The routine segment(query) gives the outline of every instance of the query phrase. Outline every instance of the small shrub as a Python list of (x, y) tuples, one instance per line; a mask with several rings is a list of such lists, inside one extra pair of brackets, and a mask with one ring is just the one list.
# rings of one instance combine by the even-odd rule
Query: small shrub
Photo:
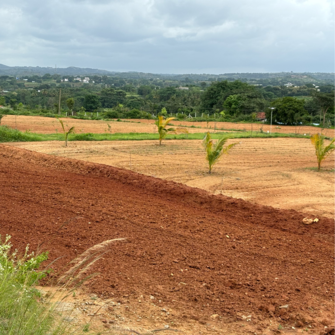
[(38, 335), (53, 334), (61, 334), (54, 328), (54, 320), (52, 312), (47, 307), (40, 304), (37, 300), (39, 293), (33, 286), (38, 284), (38, 281), (47, 274), (47, 271), (38, 270), (42, 262), (47, 259), (47, 253), (37, 255), (30, 253), (28, 245), (22, 258), (18, 257), (17, 251), (11, 252), (10, 236), (6, 236), (5, 241), (1, 241), (0, 235), (0, 328), (0, 334), (14, 335), (21, 334), (34, 334)]
[(230, 137), (224, 137), (219, 140), (215, 143), (214, 143), (209, 132), (208, 131), (203, 141), (203, 145), (206, 151), (206, 158), (209, 164), (209, 174), (211, 174), (212, 170), (212, 166), (216, 163), (223, 154), (227, 154), (237, 143), (235, 143), (231, 144), (224, 148), (225, 143), (226, 143), (229, 138)]
[(164, 120), (164, 117), (162, 116), (158, 116), (158, 120), (154, 123), (157, 125), (159, 137), (159, 144), (160, 146), (163, 139), (164, 139), (169, 131), (173, 131), (176, 129), (172, 128), (167, 128), (169, 122), (175, 119), (174, 117), (168, 118)]
[(315, 151), (317, 159), (318, 167), (318, 171), (320, 171), (322, 162), (329, 154), (335, 150), (335, 148), (334, 141), (335, 143), (335, 138), (333, 138), (330, 142), (328, 146), (325, 146), (324, 139), (325, 141), (325, 136), (318, 134), (314, 134), (316, 135), (311, 136), (311, 141), (315, 148)]

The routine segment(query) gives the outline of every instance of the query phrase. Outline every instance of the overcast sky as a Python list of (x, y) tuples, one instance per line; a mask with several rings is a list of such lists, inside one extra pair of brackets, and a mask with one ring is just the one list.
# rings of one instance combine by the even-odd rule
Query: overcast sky
[(332, 0), (64, 0), (0, 0), (0, 63), (10, 66), (50, 66), (65, 67), (72, 66), (96, 68), (114, 71), (136, 71), (158, 73), (211, 73), (215, 74), (231, 72), (279, 72), (283, 71), (308, 72), (334, 72), (334, 6)]

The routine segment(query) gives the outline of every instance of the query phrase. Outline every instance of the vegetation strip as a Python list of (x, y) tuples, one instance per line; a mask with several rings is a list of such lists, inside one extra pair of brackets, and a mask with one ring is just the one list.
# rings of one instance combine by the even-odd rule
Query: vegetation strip
[[(68, 141), (110, 141), (143, 140), (158, 140), (158, 135), (151, 133), (126, 133), (104, 134), (82, 133), (78, 133), (69, 135)], [(64, 134), (56, 133), (58, 134), (41, 134), (29, 132), (28, 131), (24, 132), (10, 128), (6, 126), (0, 126), (0, 142), (20, 142), (43, 141), (64, 141)], [(306, 134), (306, 136), (299, 134), (273, 133), (265, 133), (247, 132), (243, 133), (239, 132), (219, 132), (211, 134), (213, 139), (220, 139), (222, 135), (226, 135), (230, 138), (277, 138), (281, 137), (302, 138), (309, 138)], [(202, 140), (205, 136), (206, 132), (202, 133), (176, 134), (167, 134), (165, 140), (170, 140), (174, 139), (181, 140)]]

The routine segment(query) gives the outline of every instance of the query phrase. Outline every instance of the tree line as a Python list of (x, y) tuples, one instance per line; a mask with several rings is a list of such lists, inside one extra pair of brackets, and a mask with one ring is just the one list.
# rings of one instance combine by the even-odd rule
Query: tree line
[[(256, 86), (240, 80), (227, 80), (208, 82), (198, 82), (187, 79), (188, 83), (184, 86), (179, 86), (179, 82), (171, 80), (135, 79), (127, 80), (122, 78), (103, 76), (93, 76), (89, 78), (94, 84), (80, 85), (69, 83), (58, 83), (60, 76), (56, 75), (45, 75), (41, 77), (29, 76), (29, 82), (18, 87), (16, 81), (8, 76), (0, 76), (0, 88), (4, 91), (0, 97), (0, 105), (8, 106), (14, 110), (38, 110), (43, 114), (54, 114), (64, 110), (76, 115), (80, 112), (105, 112), (109, 118), (145, 118), (154, 117), (161, 113), (162, 108), (166, 108), (169, 114), (173, 114), (180, 118), (184, 118), (188, 116), (207, 117), (219, 116), (229, 121), (253, 121), (256, 113), (265, 112), (268, 122), (270, 118), (270, 107), (275, 107), (272, 111), (273, 122), (286, 124), (309, 123), (322, 123), (326, 125), (334, 125), (334, 86), (327, 84), (317, 86), (309, 83), (302, 86)], [(5, 87), (12, 87), (11, 83), (16, 89), (6, 92)]]

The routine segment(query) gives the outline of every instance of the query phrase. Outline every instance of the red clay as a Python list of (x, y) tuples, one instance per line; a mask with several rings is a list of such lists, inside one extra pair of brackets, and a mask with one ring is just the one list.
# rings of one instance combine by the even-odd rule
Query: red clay
[[(153, 295), (163, 303), (181, 311), (185, 318), (209, 319), (210, 315), (218, 314), (235, 320), (240, 313), (249, 313), (259, 322), (270, 316), (283, 324), (320, 326), (325, 314), (333, 320), (334, 277), (333, 272), (334, 246), (334, 221), (328, 218), (321, 218), (318, 223), (306, 226), (301, 221), (306, 216), (293, 210), (282, 210), (257, 205), (227, 197), (210, 195), (206, 191), (108, 166), (46, 155), (8, 146), (0, 145), (0, 181), (1, 185), (0, 206), (0, 235), (10, 234), (15, 247), (23, 250), (28, 242), (33, 250), (43, 243), (42, 248), (49, 251), (51, 260), (61, 257), (53, 266), (57, 275), (76, 256), (92, 246), (112, 238), (125, 237), (128, 242), (115, 245), (91, 270), (101, 274), (89, 282), (89, 290), (100, 295), (135, 301), (141, 295)], [(284, 305), (289, 305), (288, 309), (279, 309)]]

